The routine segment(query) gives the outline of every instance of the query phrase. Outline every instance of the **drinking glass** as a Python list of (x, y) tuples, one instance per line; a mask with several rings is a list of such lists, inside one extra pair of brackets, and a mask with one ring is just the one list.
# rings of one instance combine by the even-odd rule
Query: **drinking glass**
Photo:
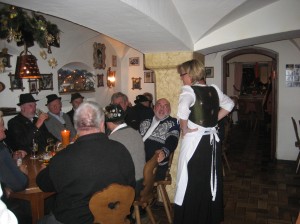
[(36, 155), (38, 151), (38, 144), (34, 142), (33, 143), (32, 150), (32, 154), (30, 158), (33, 159), (38, 159), (37, 155)]

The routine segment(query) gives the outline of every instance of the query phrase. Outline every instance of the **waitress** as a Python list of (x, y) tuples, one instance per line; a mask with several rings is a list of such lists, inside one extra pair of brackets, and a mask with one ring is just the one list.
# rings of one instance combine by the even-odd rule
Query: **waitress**
[(205, 70), (203, 64), (196, 60), (190, 60), (178, 66), (178, 71), (183, 83), (182, 91), (179, 98), (179, 103), (177, 115), (180, 121), (180, 125), (183, 138), (179, 158), (177, 176), (177, 187), (175, 197), (175, 205), (174, 224), (187, 224), (191, 223), (212, 224), (219, 224), (224, 220), (223, 201), (223, 188), (221, 151), (217, 128), (217, 123), (231, 111), (234, 105), (233, 101), (229, 97), (222, 93), (218, 87), (214, 85), (209, 86), (205, 84)]

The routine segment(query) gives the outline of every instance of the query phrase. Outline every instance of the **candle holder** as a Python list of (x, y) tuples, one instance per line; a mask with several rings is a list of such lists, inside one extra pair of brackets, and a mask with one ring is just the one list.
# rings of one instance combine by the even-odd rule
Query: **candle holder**
[(61, 130), (62, 144), (64, 146), (66, 146), (70, 144), (70, 130), (66, 130), (66, 129), (62, 131)]

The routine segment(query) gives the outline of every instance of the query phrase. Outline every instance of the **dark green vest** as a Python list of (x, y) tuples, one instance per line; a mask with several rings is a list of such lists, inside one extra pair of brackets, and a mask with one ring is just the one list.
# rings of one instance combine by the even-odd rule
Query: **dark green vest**
[(196, 96), (196, 100), (194, 105), (190, 108), (191, 112), (189, 116), (189, 120), (201, 126), (206, 127), (212, 127), (216, 126), (218, 121), (219, 103), (219, 98), (217, 92), (215, 88), (210, 86), (191, 86), (194, 91)]

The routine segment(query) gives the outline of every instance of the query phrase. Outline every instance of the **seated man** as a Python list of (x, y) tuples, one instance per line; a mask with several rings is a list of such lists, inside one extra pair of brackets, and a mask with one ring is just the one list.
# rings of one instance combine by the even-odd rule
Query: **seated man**
[[(4, 202), (16, 215), (19, 221), (14, 223), (21, 223), (19, 224), (31, 222), (31, 218), (29, 213), (29, 211), (27, 215), (25, 211), (26, 205), (24, 208), (22, 202), (16, 199), (12, 199), (8, 198), (12, 191), (22, 191), (27, 187), (28, 183), (28, 178), (27, 176), (28, 172), (26, 164), (20, 164), (18, 168), (16, 161), (12, 157), (11, 152), (6, 146), (3, 141), (6, 137), (3, 119), (2, 117), (2, 113), (0, 110), (0, 171), (0, 196)], [(8, 223), (3, 214), (5, 210), (1, 210), (5, 208), (0, 199), (0, 223)], [(27, 153), (23, 151), (19, 150), (13, 153), (13, 157), (19, 156), (17, 157), (23, 158)], [(4, 189), (4, 194), (2, 197), (2, 189)]]
[(170, 154), (173, 153), (177, 146), (179, 138), (180, 132), (180, 128), (178, 123), (176, 119), (170, 116), (171, 110), (170, 104), (168, 100), (162, 98), (157, 101), (154, 107), (154, 118), (143, 120), (140, 126), (140, 132), (142, 136), (145, 145), (146, 161), (150, 160), (156, 152), (159, 152), (159, 156), (158, 160), (159, 164), (156, 176), (156, 180), (161, 180), (165, 179), (166, 172), (168, 168), (168, 163)]
[(136, 99), (134, 102), (135, 104), (129, 112), (127, 113), (126, 118), (128, 121), (128, 125), (137, 130), (139, 130), (140, 124), (143, 120), (152, 118), (154, 114), (152, 108), (150, 108), (150, 101), (146, 96), (142, 95), (138, 95), (137, 97), (136, 95)]
[(118, 105), (120, 105), (125, 113), (126, 114), (124, 119), (126, 124), (129, 126), (131, 126), (131, 122), (128, 117), (130, 117), (126, 115), (131, 113), (132, 108), (127, 96), (121, 92), (115, 92), (111, 97), (111, 104)]
[(47, 106), (49, 111), (48, 113), (49, 117), (50, 118), (45, 121), (46, 126), (50, 133), (56, 137), (59, 141), (62, 141), (61, 135), (61, 131), (66, 130), (64, 129), (70, 130), (70, 138), (72, 139), (74, 138), (76, 134), (76, 130), (75, 130), (71, 121), (68, 115), (67, 114), (62, 112), (61, 109), (62, 108), (61, 97), (59, 97), (55, 94), (51, 94), (45, 97), (47, 97), (47, 102), (46, 106)]
[(8, 121), (8, 133), (7, 131), (8, 137), (7, 142), (10, 148), (14, 150), (23, 150), (30, 154), (32, 149), (33, 144), (33, 140), (38, 144), (39, 150), (45, 150), (48, 144), (46, 139), (52, 139), (55, 141), (57, 140), (48, 130), (45, 125), (45, 120), (47, 120), (49, 116), (45, 113), (42, 113), (35, 117), (36, 111), (36, 101), (30, 93), (21, 94), (19, 103), (17, 104), (21, 109), (20, 113), (13, 118)]
[(137, 196), (142, 188), (143, 176), (143, 171), (145, 164), (145, 155), (144, 144), (141, 135), (135, 130), (127, 125), (124, 121), (125, 113), (121, 106), (110, 104), (105, 109), (105, 119), (107, 127), (110, 132), (109, 139), (117, 141), (123, 144), (127, 149), (130, 153), (134, 163), (135, 167), (136, 191)]
[(69, 223), (84, 224), (93, 223), (93, 216), (89, 209), (89, 200), (94, 193), (101, 190), (114, 183), (135, 187), (135, 174), (133, 162), (129, 152), (121, 143), (108, 139), (104, 132), (104, 113), (98, 104), (91, 102), (83, 102), (75, 112), (74, 119), (74, 124), (79, 136), (76, 141), (65, 149), (56, 154), (50, 161), (49, 165), (39, 173), (36, 180), (38, 185), (43, 191), (52, 192), (57, 192), (55, 202), (55, 207), (52, 214), (44, 217), (39, 223)]
[(68, 117), (69, 116), (72, 123), (74, 125), (73, 117), (74, 115), (75, 110), (76, 110), (83, 101), (84, 97), (79, 93), (74, 93), (71, 95), (71, 99), (70, 103), (72, 104), (72, 109), (68, 112), (67, 113)]

